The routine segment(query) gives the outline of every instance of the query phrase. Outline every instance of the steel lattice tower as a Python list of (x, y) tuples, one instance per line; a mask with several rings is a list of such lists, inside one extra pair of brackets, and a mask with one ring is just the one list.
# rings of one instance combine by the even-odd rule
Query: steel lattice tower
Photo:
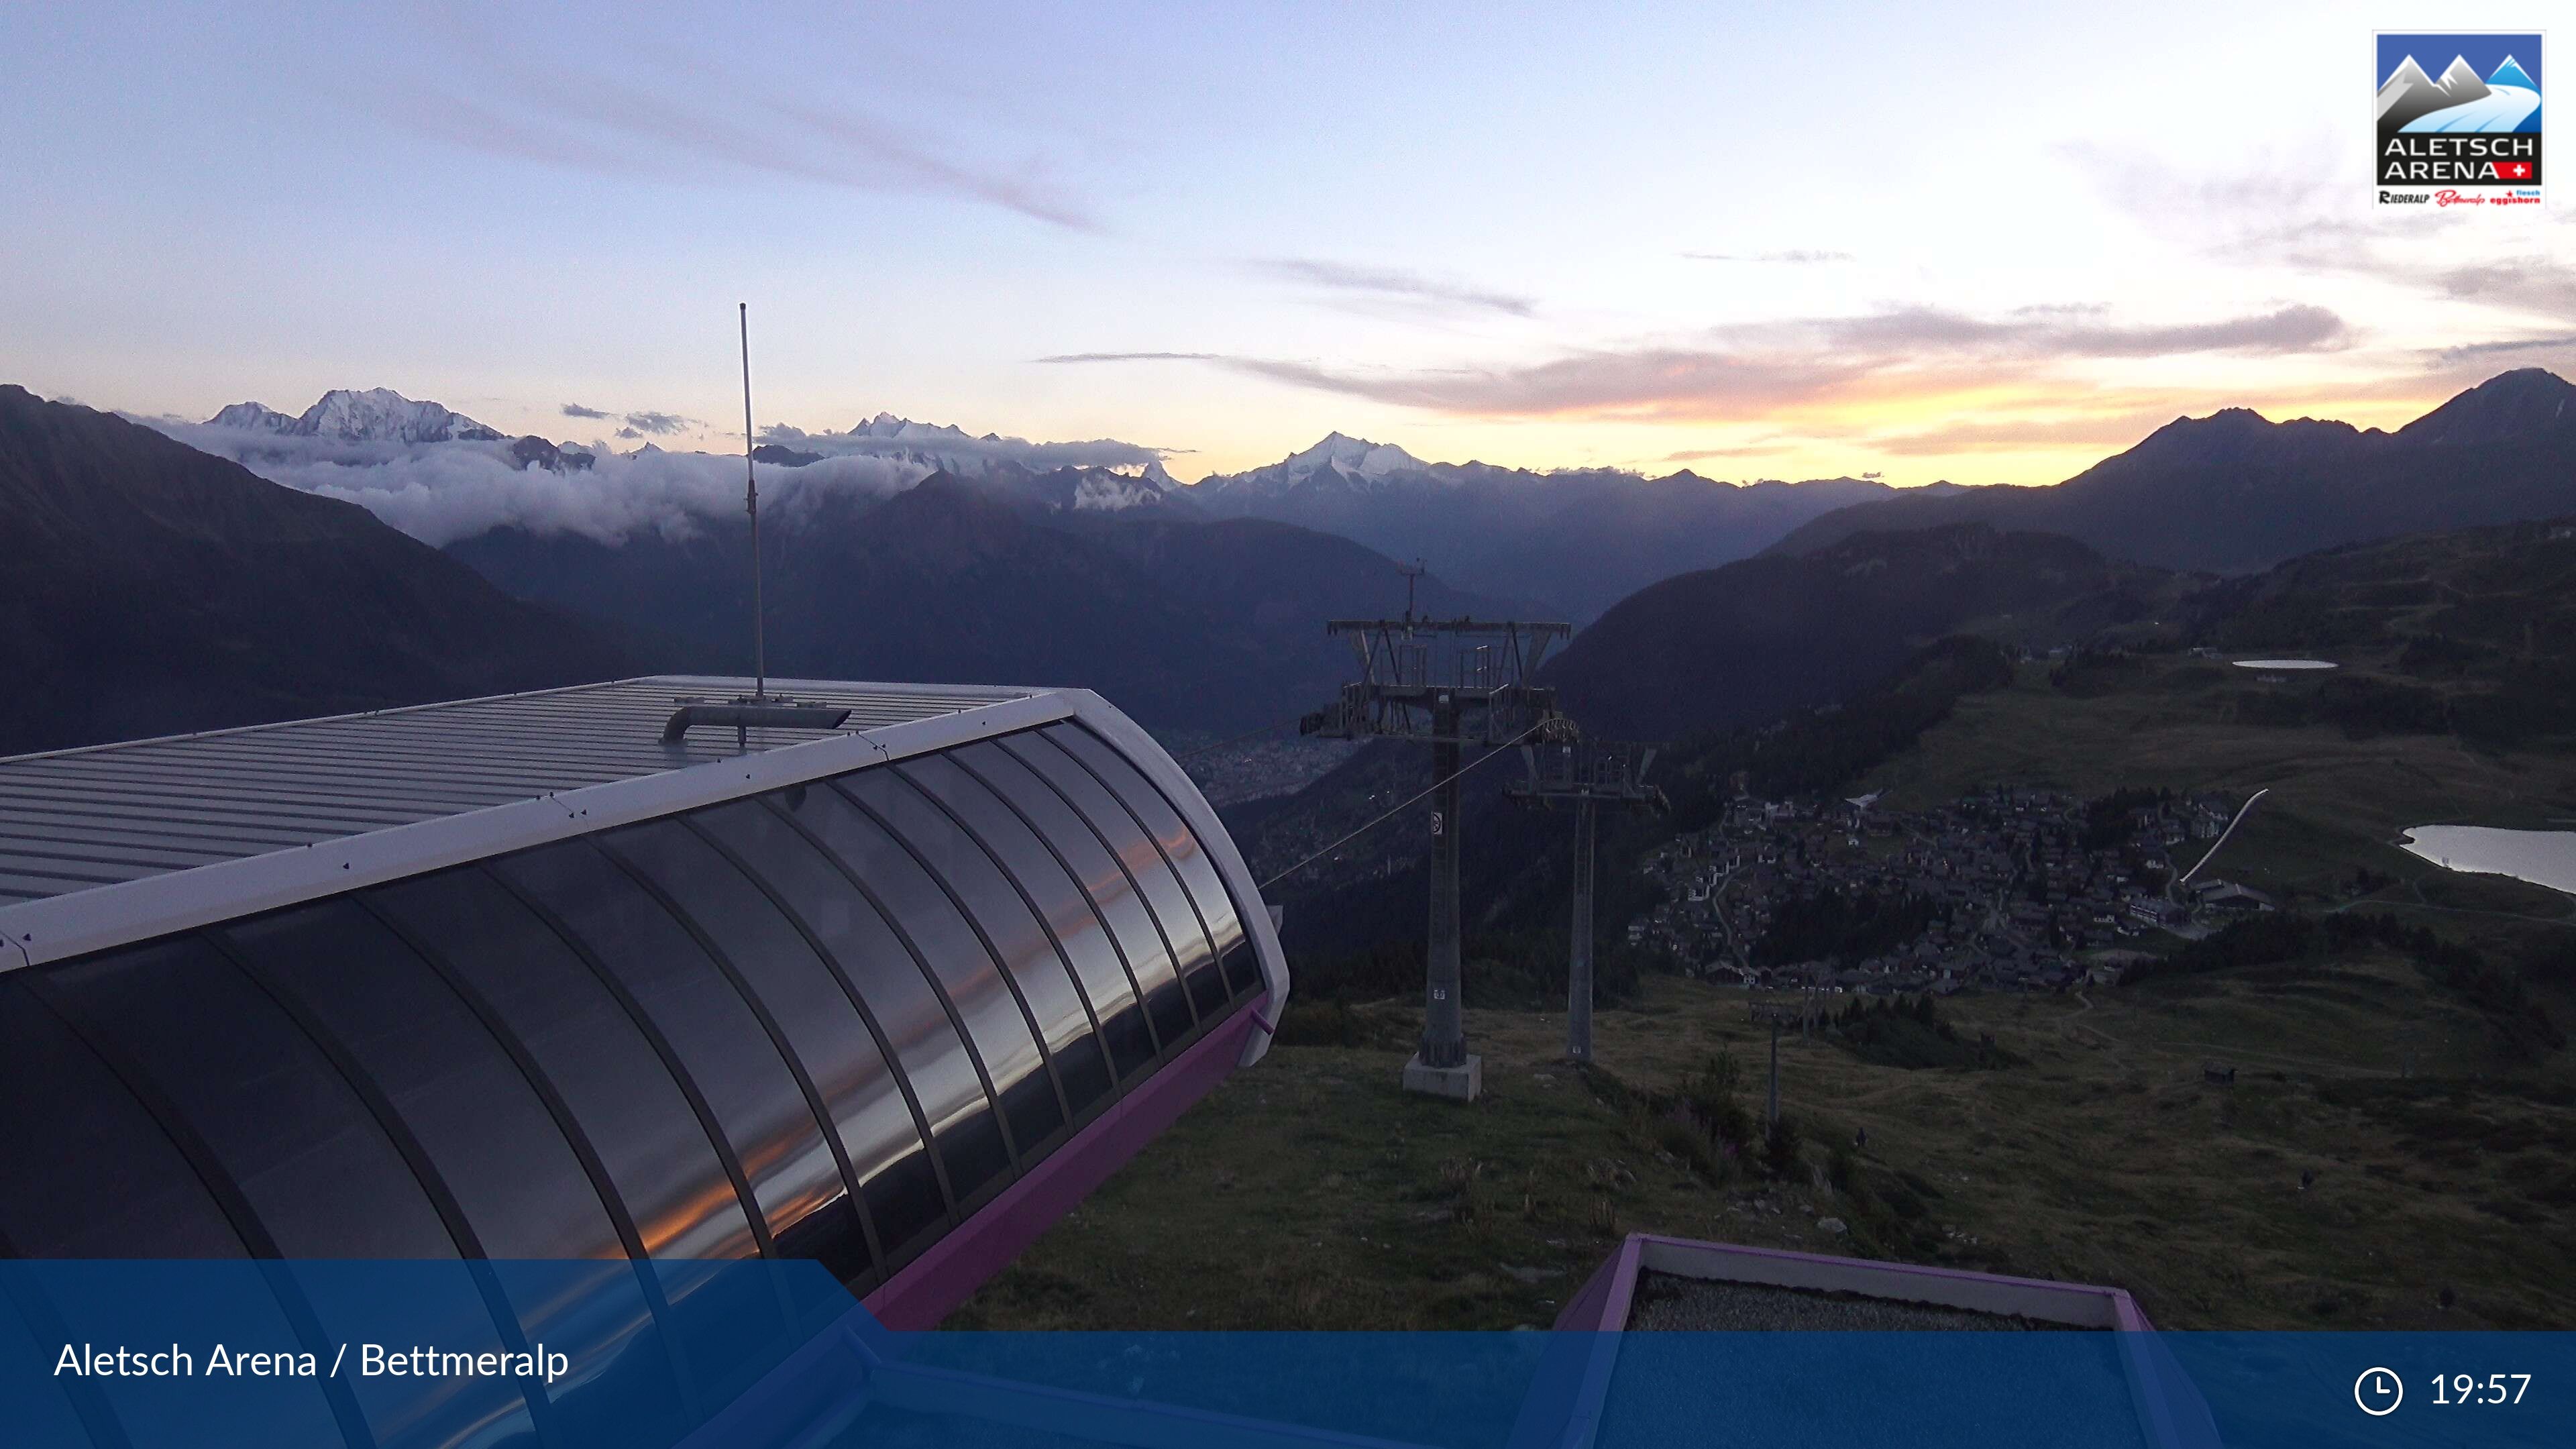
[(1657, 752), (1654, 748), (1609, 741), (1570, 741), (1549, 747), (1523, 746), (1527, 775), (1507, 789), (1520, 802), (1549, 809), (1570, 805), (1577, 819), (1569, 964), (1567, 1057), (1578, 1062), (1591, 1062), (1597, 816), (1602, 811), (1664, 810), (1670, 807), (1661, 789), (1643, 782)]
[(1301, 720), (1301, 733), (1335, 739), (1395, 739), (1431, 745), (1433, 775), (1424, 1034), (1419, 1051), (1405, 1069), (1405, 1088), (1470, 1101), (1481, 1091), (1481, 1061), (1465, 1049), (1460, 948), (1461, 758), (1466, 747), (1498, 748), (1567, 731), (1554, 707), (1555, 689), (1527, 683), (1551, 647), (1572, 633), (1570, 623), (1417, 619), (1409, 602), (1403, 619), (1330, 620), (1327, 634), (1351, 641), (1361, 677), (1344, 685), (1332, 705)]

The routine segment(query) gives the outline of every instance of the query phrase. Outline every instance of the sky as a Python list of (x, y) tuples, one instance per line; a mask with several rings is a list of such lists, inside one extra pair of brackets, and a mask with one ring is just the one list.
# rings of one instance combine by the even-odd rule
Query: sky
[[(749, 303), (759, 421), (839, 429), (878, 412), (1043, 440), (1121, 439), (1160, 450), (1183, 479), (1271, 462), (1335, 429), (1438, 459), (1748, 478), (1878, 474), (1897, 484), (2055, 482), (2176, 417), (2233, 405), (2391, 427), (2506, 367), (2576, 365), (2576, 211), (2374, 208), (2369, 173), (2377, 53), (2370, 19), (2341, 4), (2173, 4), (2146, 11), (2049, 5), (732, 5), (135, 5), (0, 6), (1, 381), (130, 413), (198, 418), (242, 399), (298, 412), (327, 388), (388, 386), (508, 429), (613, 446), (738, 446), (737, 302)], [(2440, 30), (2534, 29), (2537, 7), (2449, 3)]]

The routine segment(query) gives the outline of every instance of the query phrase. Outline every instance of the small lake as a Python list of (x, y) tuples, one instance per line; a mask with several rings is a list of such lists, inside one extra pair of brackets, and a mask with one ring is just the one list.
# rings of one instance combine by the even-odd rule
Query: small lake
[(2403, 846), (2411, 853), (2449, 869), (2466, 872), (2499, 874), (2576, 895), (2576, 831), (2538, 831), (2469, 826), (2425, 826), (2408, 829)]
[(2316, 659), (2249, 659), (2234, 661), (2236, 667), (2267, 671), (2333, 670), (2339, 666), (2335, 663)]

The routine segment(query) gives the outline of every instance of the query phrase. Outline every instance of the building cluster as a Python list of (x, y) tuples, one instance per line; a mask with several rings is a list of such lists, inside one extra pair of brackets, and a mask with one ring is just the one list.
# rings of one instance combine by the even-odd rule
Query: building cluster
[[(1641, 865), (1664, 899), (1627, 927), (1630, 943), (1665, 951), (1693, 974), (1736, 979), (1749, 987), (1896, 994), (1974, 990), (2055, 990), (2118, 979), (2124, 957), (2151, 930), (2195, 936), (2232, 913), (2270, 908), (2261, 893), (2224, 881), (2198, 880), (2173, 900), (2174, 856), (2223, 833), (2235, 802), (2208, 794), (2093, 803), (2048, 790), (1992, 789), (1919, 814), (1879, 808), (1877, 796), (1840, 801), (1733, 799), (1715, 824), (1657, 847)], [(1848, 934), (1868, 942), (1869, 954), (1802, 950), (1816, 938), (1833, 939), (1835, 919), (1881, 923)]]

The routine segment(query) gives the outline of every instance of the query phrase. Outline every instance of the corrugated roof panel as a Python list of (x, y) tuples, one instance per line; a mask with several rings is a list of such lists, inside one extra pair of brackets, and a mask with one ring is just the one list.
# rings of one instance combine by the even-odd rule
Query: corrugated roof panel
[(662, 726), (681, 702), (722, 702), (751, 690), (748, 678), (665, 676), (548, 691), (114, 744), (0, 760), (0, 902), (34, 900), (677, 770), (829, 737), (971, 710), (1042, 691), (773, 680), (771, 693), (851, 710), (839, 731), (699, 728), (678, 744), (661, 741)]

